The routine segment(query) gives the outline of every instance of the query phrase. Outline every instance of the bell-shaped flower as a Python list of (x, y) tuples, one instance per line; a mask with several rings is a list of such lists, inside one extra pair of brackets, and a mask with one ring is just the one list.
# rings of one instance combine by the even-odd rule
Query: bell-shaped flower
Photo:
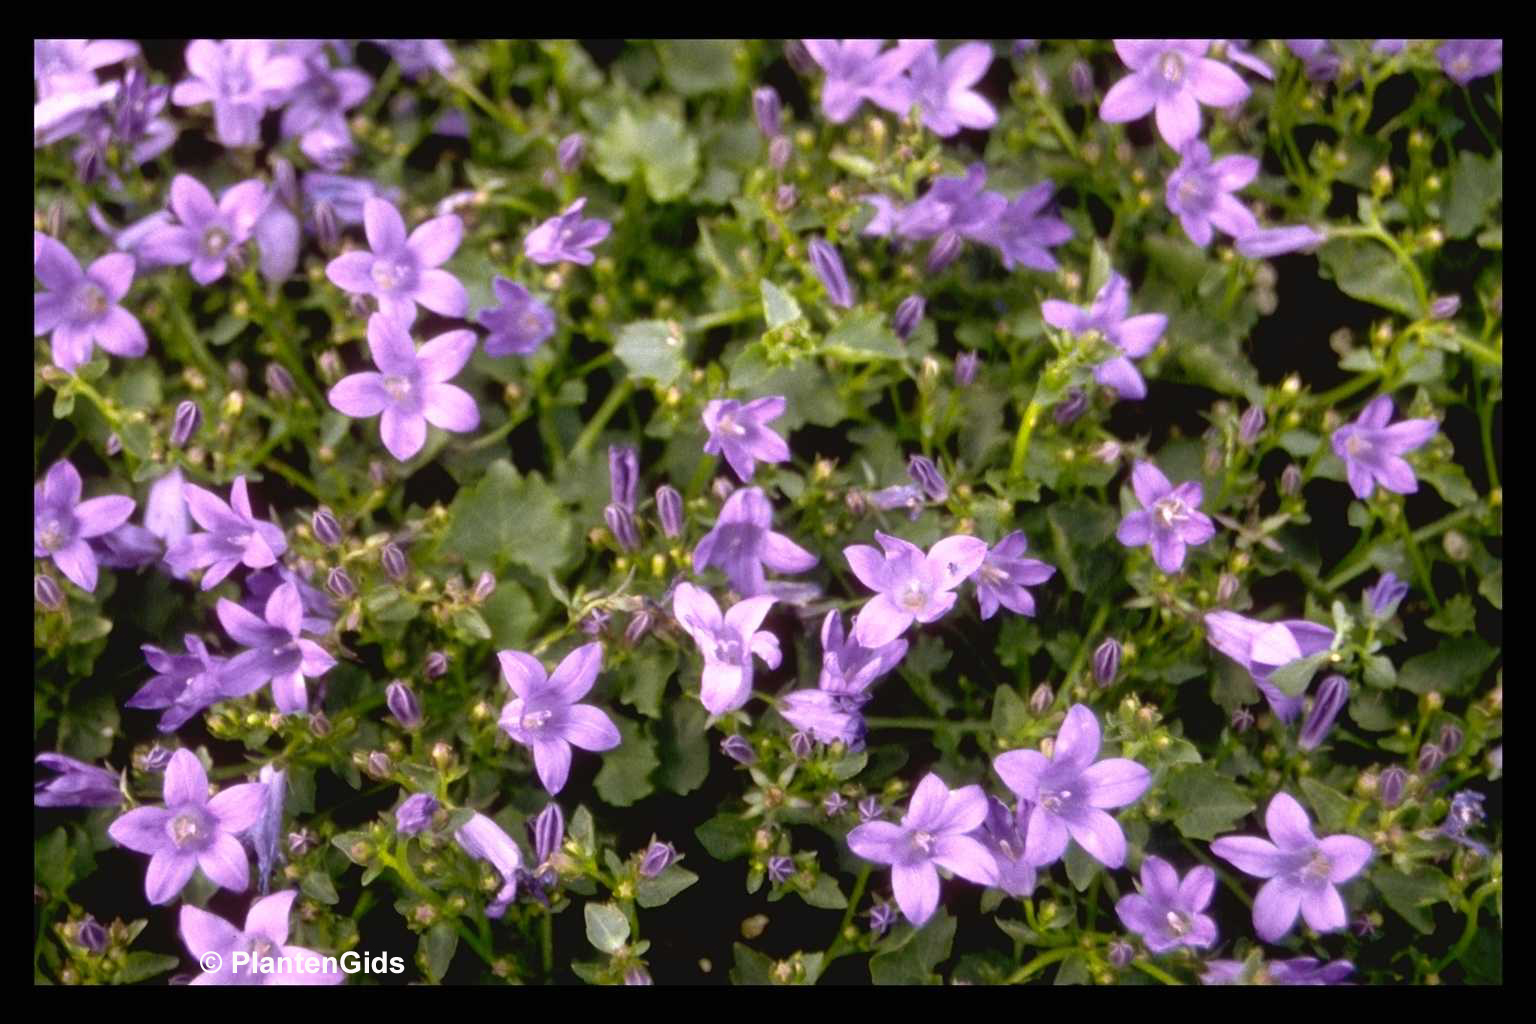
[(759, 596), (770, 588), (763, 573), (765, 567), (781, 573), (805, 572), (817, 564), (818, 558), (783, 535), (772, 530), (772, 507), (761, 488), (752, 487), (735, 490), (726, 501), (715, 525), (699, 542), (692, 554), (692, 562), (695, 573), (715, 566), (723, 571), (738, 594), (744, 597)]
[(284, 583), (273, 591), (267, 600), (264, 618), (258, 617), (232, 601), (220, 598), (215, 612), (230, 638), (250, 649), (232, 657), (223, 669), (223, 696), (228, 697), (247, 696), (271, 680), (274, 702), (283, 714), (307, 712), (309, 703), (305, 678), (318, 678), (334, 667), (336, 660), (318, 644), (300, 636), (303, 626), (303, 607), (301, 597), (294, 583)]
[(572, 746), (591, 751), (607, 751), (620, 745), (621, 735), (607, 714), (595, 706), (577, 703), (593, 687), (602, 663), (602, 646), (594, 642), (572, 651), (550, 675), (532, 655), (517, 651), (497, 652), (503, 674), (514, 696), (502, 709), (499, 725), (515, 742), (531, 747), (539, 779), (550, 794), (557, 794), (568, 780)]
[(743, 599), (722, 615), (719, 605), (706, 591), (687, 583), (679, 583), (673, 595), (673, 612), (677, 620), (691, 635), (704, 657), (700, 696), (705, 707), (715, 716), (743, 707), (751, 694), (753, 671), (752, 656), (757, 655), (771, 670), (780, 664), (781, 653), (777, 636), (758, 628), (776, 599), (768, 595)]
[(184, 574), (192, 569), (206, 568), (201, 585), (205, 591), (213, 588), (241, 564), (257, 570), (273, 565), (287, 549), (285, 534), (276, 524), (255, 517), (249, 498), (247, 483), (243, 474), (233, 481), (229, 503), (202, 487), (186, 483), (183, 490), (186, 505), (194, 520), (207, 531), (185, 536), (167, 550), (166, 561), (177, 574)]
[(88, 539), (106, 534), (122, 525), (132, 515), (134, 500), (124, 496), (108, 496), (82, 501), (83, 480), (71, 463), (61, 459), (50, 467), (43, 480), (34, 486), (34, 558), (51, 558), (58, 570), (83, 590), (93, 593), (98, 577), (98, 559), (88, 543)]
[(851, 545), (843, 551), (857, 579), (878, 594), (858, 612), (852, 637), (864, 647), (880, 648), (901, 636), (914, 622), (931, 623), (950, 611), (957, 599), (956, 588), (979, 569), (987, 554), (987, 545), (978, 538), (957, 535), (937, 541), (927, 554), (911, 543), (876, 530), (875, 536), (884, 551), (865, 545)]
[(1304, 703), (1301, 696), (1290, 697), (1268, 680), (1275, 670), (1294, 661), (1328, 650), (1333, 644), (1335, 632), (1327, 627), (1304, 620), (1286, 620), (1270, 623), (1248, 618), (1229, 611), (1209, 612), (1204, 619), (1209, 644), (1246, 669), (1278, 718), (1285, 723), (1295, 718)]
[(415, 320), (418, 304), (446, 317), (462, 317), (468, 310), (468, 294), (458, 279), (441, 267), (457, 250), (464, 234), (461, 218), (451, 214), (427, 220), (407, 236), (404, 221), (396, 207), (384, 199), (369, 197), (363, 203), (363, 223), (371, 252), (352, 251), (342, 254), (329, 263), (325, 272), (331, 282), (348, 293), (375, 296), (381, 312), (407, 329)]

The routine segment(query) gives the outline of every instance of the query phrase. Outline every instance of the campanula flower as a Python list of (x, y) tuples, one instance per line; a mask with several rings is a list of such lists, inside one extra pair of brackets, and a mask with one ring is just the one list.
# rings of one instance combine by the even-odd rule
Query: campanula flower
[(1236, 247), (1240, 254), (1251, 259), (1263, 259), (1298, 251), (1311, 251), (1325, 242), (1328, 236), (1306, 224), (1272, 228), (1261, 228), (1237, 238)]
[(524, 243), (525, 255), (536, 264), (545, 265), (566, 262), (590, 266), (595, 260), (592, 249), (608, 237), (612, 230), (612, 223), (598, 218), (585, 218), (581, 214), (587, 199), (583, 197), (575, 200), (558, 215), (543, 222), (530, 232)]
[(1180, 150), (1199, 135), (1201, 126), (1200, 104), (1225, 108), (1244, 102), (1251, 90), (1232, 69), (1205, 56), (1211, 41), (1206, 39), (1158, 40), (1116, 39), (1115, 50), (1133, 72), (1111, 87), (1100, 106), (1100, 118), (1106, 122), (1121, 123), (1136, 120), (1155, 110), (1158, 132), (1173, 149)]
[(193, 569), (206, 568), (201, 585), (205, 591), (217, 585), (241, 564), (257, 569), (273, 565), (288, 548), (282, 529), (272, 523), (255, 517), (249, 498), (246, 480), (242, 474), (233, 481), (229, 504), (212, 492), (193, 484), (186, 484), (183, 489), (186, 505), (193, 518), (206, 532), (189, 534), (169, 548), (165, 559), (175, 572), (183, 574)]
[(737, 490), (726, 500), (715, 525), (699, 542), (691, 556), (695, 573), (712, 566), (722, 570), (737, 593), (744, 597), (758, 596), (770, 588), (764, 577), (764, 567), (783, 573), (805, 572), (817, 564), (817, 558), (784, 535), (772, 531), (772, 507), (761, 489), (753, 487)]
[(1391, 397), (1382, 394), (1367, 405), (1356, 421), (1338, 428), (1332, 435), (1332, 446), (1335, 454), (1344, 461), (1350, 486), (1357, 498), (1364, 500), (1370, 497), (1378, 483), (1386, 490), (1401, 494), (1416, 493), (1419, 484), (1412, 468), (1401, 456), (1424, 445), (1438, 431), (1438, 423), (1432, 419), (1411, 419), (1388, 425), (1394, 412)]
[(1213, 161), (1209, 147), (1202, 141), (1194, 140), (1184, 148), (1180, 165), (1169, 177), (1164, 197), (1170, 212), (1178, 216), (1186, 235), (1196, 244), (1203, 247), (1211, 243), (1213, 226), (1234, 238), (1241, 238), (1259, 229), (1256, 218), (1232, 193), (1252, 182), (1259, 172), (1259, 161), (1252, 156), (1235, 154)]
[(555, 315), (549, 307), (535, 298), (524, 286), (499, 275), (493, 279), (492, 288), (500, 306), (479, 312), (478, 322), (489, 331), (484, 348), (486, 355), (496, 357), (513, 355), (526, 356), (537, 350), (555, 332)]
[(128, 358), (142, 357), (147, 352), (147, 337), (139, 320), (120, 305), (133, 282), (135, 267), (134, 257), (124, 252), (107, 253), (96, 260), (84, 271), (66, 246), (50, 237), (35, 232), (36, 259), (33, 270), (47, 290), (34, 294), (34, 336), (51, 334), (53, 364), (71, 374), (91, 359), (94, 344), (112, 354)]
[[(199, 974), (190, 983), (194, 985), (337, 985), (345, 982), (346, 976), (333, 959), (309, 949), (288, 944), (290, 915), (298, 890), (286, 890), (258, 900), (251, 905), (241, 930), (224, 919), (189, 904), (183, 906), (180, 913), (180, 934), (188, 949), (200, 964), (218, 963), (217, 969)], [(283, 958), (300, 965), (299, 969), (287, 971), (281, 969), (279, 962)], [(272, 970), (258, 970), (262, 960), (272, 960)], [(316, 965), (314, 974), (302, 969), (312, 958)], [(237, 953), (249, 954), (237, 968), (234, 958)], [(333, 966), (327, 970), (324, 960), (332, 960)]]
[(206, 286), (223, 277), (232, 262), (238, 259), (238, 251), (253, 235), (271, 200), (267, 187), (260, 180), (252, 179), (231, 186), (222, 192), (217, 202), (206, 186), (190, 175), (178, 174), (171, 183), (169, 205), (178, 223), (156, 227), (134, 249), (137, 256), (148, 263), (165, 266), (188, 264), (193, 281)]
[(808, 254), (814, 271), (825, 288), (828, 301), (841, 308), (851, 308), (856, 300), (841, 257), (836, 247), (824, 239), (817, 236), (808, 242)]
[(34, 79), (39, 100), (56, 94), (86, 91), (97, 87), (96, 70), (130, 59), (140, 53), (139, 44), (126, 40), (51, 39), (34, 41)]
[(931, 43), (918, 49), (904, 76), (895, 77), (866, 93), (875, 103), (901, 116), (905, 116), (913, 105), (918, 106), (923, 124), (936, 135), (947, 138), (958, 134), (962, 128), (987, 130), (997, 124), (997, 111), (974, 87), (986, 74), (994, 55), (990, 45), (978, 42), (963, 43), (940, 60), (936, 47)]
[(225, 697), (222, 691), (222, 672), (227, 659), (211, 655), (202, 639), (195, 634), (189, 633), (184, 636), (185, 654), (172, 654), (154, 645), (145, 644), (140, 647), (150, 667), (157, 673), (124, 703), (125, 707), (140, 709), (165, 709), (157, 725), (161, 732), (174, 732), (195, 715)]
[(502, 708), (499, 724), (512, 740), (531, 748), (539, 779), (549, 794), (557, 794), (568, 780), (572, 745), (588, 751), (605, 751), (618, 747), (622, 736), (606, 713), (593, 705), (577, 703), (593, 687), (602, 663), (602, 646), (593, 642), (571, 652), (550, 675), (532, 655), (518, 651), (499, 651), (497, 657), (513, 698)]
[(285, 583), (272, 591), (266, 603), (264, 617), (258, 617), (232, 601), (220, 598), (216, 608), (218, 618), (231, 639), (249, 648), (230, 659), (223, 669), (224, 697), (240, 697), (253, 693), (271, 680), (274, 702), (283, 714), (308, 712), (309, 700), (304, 678), (318, 678), (334, 667), (336, 660), (315, 642), (302, 638), (303, 608), (298, 588), (292, 583)]
[(257, 877), (260, 891), (264, 894), (269, 891), (271, 874), (277, 863), (287, 787), (286, 771), (277, 770), (271, 763), (262, 767), (258, 776), (259, 783), (265, 787), (265, 799), (261, 815), (249, 831), (248, 836), (257, 858)]
[(124, 496), (107, 496), (81, 501), (83, 483), (78, 472), (69, 461), (61, 459), (50, 467), (43, 480), (34, 486), (34, 558), (51, 558), (60, 572), (83, 590), (93, 593), (98, 579), (98, 561), (87, 540), (106, 534), (122, 525), (132, 515), (134, 500)]
[(869, 699), (868, 689), (878, 678), (894, 669), (908, 651), (907, 641), (898, 639), (876, 649), (865, 648), (850, 636), (845, 637), (840, 611), (833, 609), (824, 618), (821, 631), (822, 661), (817, 688), (794, 691), (783, 698), (779, 710), (784, 719), (822, 743), (844, 742), (852, 750), (862, 749), (866, 728), (860, 711)]
[(982, 620), (990, 619), (1001, 605), (1020, 615), (1033, 616), (1035, 609), (1034, 599), (1025, 587), (1044, 583), (1054, 575), (1055, 568), (1038, 560), (1021, 557), (1027, 548), (1027, 539), (1022, 531), (1014, 531), (988, 550), (985, 558), (975, 576)]
[(1037, 884), (1037, 869), (1026, 858), (1028, 822), (1032, 805), (1020, 800), (1013, 810), (996, 797), (988, 797), (988, 814), (980, 829), (974, 834), (994, 857), (998, 872), (997, 887), (1015, 898), (1023, 899), (1033, 892)]
[(1112, 272), (1088, 309), (1055, 299), (1045, 300), (1041, 306), (1042, 317), (1046, 323), (1077, 335), (1097, 331), (1121, 353), (1096, 367), (1093, 375), (1099, 383), (1114, 390), (1120, 398), (1140, 399), (1146, 396), (1146, 384), (1130, 359), (1141, 359), (1150, 352), (1166, 330), (1168, 318), (1165, 314), (1154, 313), (1129, 316), (1130, 292), (1127, 280), (1116, 272)]
[(783, 414), (786, 408), (786, 399), (782, 396), (769, 396), (744, 403), (731, 399), (711, 400), (703, 411), (703, 422), (710, 435), (703, 447), (705, 453), (722, 455), (743, 482), (750, 482), (754, 475), (757, 461), (776, 463), (789, 461), (790, 451), (786, 441), (765, 424)]
[(1059, 263), (1049, 249), (1072, 239), (1074, 231), (1064, 220), (1045, 212), (1055, 193), (1054, 183), (1046, 180), (1026, 190), (1007, 204), (998, 217), (991, 222), (983, 237), (986, 243), (998, 249), (1005, 268), (1011, 270), (1020, 265), (1043, 272), (1052, 273), (1059, 269)]
[(1147, 948), (1154, 954), (1164, 953), (1179, 947), (1204, 948), (1216, 943), (1217, 930), (1212, 918), (1202, 912), (1210, 905), (1217, 879), (1213, 870), (1202, 865), (1194, 868), (1181, 880), (1172, 865), (1155, 856), (1147, 856), (1142, 863), (1139, 893), (1125, 895), (1116, 904), (1117, 914), (1128, 929), (1142, 936)]
[(108, 807), (121, 805), (123, 798), (118, 777), (105, 769), (56, 753), (44, 753), (37, 756), (34, 761), (47, 769), (57, 773), (53, 778), (41, 780), (34, 784), (34, 805), (40, 807)]
[(468, 295), (460, 281), (441, 267), (457, 250), (463, 237), (463, 223), (455, 214), (428, 219), (407, 236), (403, 219), (393, 203), (372, 196), (363, 202), (363, 225), (372, 252), (351, 251), (338, 256), (329, 263), (325, 272), (331, 282), (348, 293), (375, 296), (380, 311), (407, 329), (415, 320), (418, 304), (446, 317), (462, 317), (468, 310)]
[(362, 103), (368, 97), (373, 85), (373, 78), (358, 69), (347, 67), (329, 68), (313, 62), (307, 65), (308, 75), (292, 92), (281, 119), (281, 133), (284, 138), (300, 137), (301, 150), (317, 162), (329, 163), (352, 148), (346, 112)]
[(432, 795), (425, 793), (418, 793), (406, 798), (395, 811), (396, 830), (399, 835), (414, 836), (426, 829), (430, 824), (439, 807), (437, 800)]
[(266, 110), (280, 105), (308, 74), (305, 65), (298, 57), (276, 55), (269, 40), (233, 39), (220, 42), (201, 38), (188, 44), (185, 55), (188, 77), (177, 84), (172, 93), (172, 101), (179, 106), (195, 106), (212, 102), (216, 136), (222, 145), (231, 148), (254, 147), (260, 142), (260, 121)]
[(770, 596), (747, 597), (722, 614), (719, 606), (706, 591), (687, 583), (680, 583), (673, 594), (673, 612), (676, 619), (691, 635), (704, 657), (700, 696), (703, 704), (714, 716), (741, 708), (751, 695), (754, 654), (772, 670), (780, 664), (781, 654), (777, 636), (759, 627), (776, 599)]
[(1183, 566), (1187, 545), (1203, 545), (1215, 535), (1214, 525), (1209, 517), (1197, 510), (1203, 499), (1202, 485), (1194, 480), (1174, 487), (1162, 472), (1149, 462), (1137, 462), (1133, 468), (1131, 482), (1134, 493), (1142, 509), (1126, 514), (1117, 531), (1117, 539), (1128, 548), (1150, 545), (1157, 567), (1168, 574), (1178, 572)]
[(1271, 623), (1250, 619), (1230, 611), (1216, 611), (1205, 615), (1208, 643), (1246, 669), (1282, 723), (1292, 721), (1301, 710), (1304, 698), (1288, 696), (1267, 680), (1276, 669), (1297, 660), (1329, 649), (1334, 641), (1334, 631), (1324, 626), (1304, 620), (1287, 620)]
[[(842, 124), (850, 119), (864, 100), (883, 87), (887, 87), (924, 52), (933, 48), (932, 40), (907, 40), (882, 53), (883, 41), (870, 39), (833, 40), (829, 39), (804, 39), (804, 48), (825, 73), (821, 96), (821, 111), (832, 124)], [(887, 96), (888, 102), (897, 98), (907, 87), (897, 84), (895, 96)]]
[(500, 919), (512, 901), (516, 899), (519, 872), (522, 867), (522, 853), (516, 842), (491, 819), (476, 812), (469, 822), (455, 832), (455, 838), (463, 850), (472, 857), (491, 863), (501, 876), (504, 883), (485, 912), (487, 918)]
[(851, 545), (843, 552), (857, 579), (878, 594), (864, 605), (854, 623), (853, 638), (865, 647), (880, 648), (901, 636), (915, 621), (928, 624), (947, 613), (957, 600), (956, 588), (978, 570), (986, 556), (988, 546), (978, 538), (958, 535), (937, 541), (927, 554), (911, 543), (876, 530), (875, 537), (884, 552), (866, 545)]
[(1437, 56), (1445, 73), (1459, 85), (1465, 86), (1474, 79), (1495, 73), (1502, 69), (1502, 39), (1453, 39), (1446, 42), (1437, 51)]

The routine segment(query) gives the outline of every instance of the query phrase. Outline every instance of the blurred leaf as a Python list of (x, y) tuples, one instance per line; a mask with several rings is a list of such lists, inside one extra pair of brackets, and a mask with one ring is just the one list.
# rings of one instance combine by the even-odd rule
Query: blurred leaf
[(686, 132), (683, 122), (671, 113), (655, 111), (638, 114), (626, 106), (610, 119), (593, 113), (594, 108), (590, 99), (581, 105), (589, 121), (602, 127), (592, 143), (593, 166), (604, 178), (616, 184), (625, 184), (639, 174), (652, 200), (659, 202), (670, 202), (684, 197), (698, 178), (700, 168), (698, 141)]
[(653, 879), (640, 878), (636, 884), (636, 901), (642, 908), (652, 908), (664, 905), (679, 893), (693, 885), (699, 880), (697, 875), (673, 863)]
[(1412, 657), (1404, 662), (1397, 673), (1397, 684), (1403, 688), (1422, 695), (1433, 690), (1445, 695), (1460, 694), (1475, 684), (1481, 675), (1498, 658), (1498, 650), (1491, 647), (1478, 635), (1471, 634), (1442, 642), (1434, 651)]
[(655, 382), (663, 387), (671, 385), (685, 369), (683, 338), (675, 333), (665, 321), (647, 320), (626, 325), (620, 330), (614, 346), (614, 354), (622, 361), (632, 376)]
[(1351, 297), (1389, 309), (1414, 319), (1423, 315), (1407, 272), (1390, 251), (1379, 242), (1370, 239), (1347, 238), (1332, 240), (1323, 246), (1318, 253), (1324, 275), (1334, 279), (1342, 291)]
[(630, 925), (623, 911), (612, 902), (600, 903), (587, 902), (584, 907), (586, 935), (590, 943), (601, 952), (612, 954), (625, 944), (630, 934)]
[(657, 783), (673, 793), (685, 795), (702, 785), (708, 774), (710, 756), (705, 727), (707, 715), (702, 706), (692, 701), (676, 700), (668, 705), (662, 722), (658, 724), (656, 731), (660, 749), (661, 764), (655, 777)]
[(752, 823), (744, 820), (736, 814), (720, 813), (694, 829), (695, 836), (709, 853), (718, 860), (727, 861), (743, 856), (750, 851), (755, 829)]
[(656, 44), (663, 76), (671, 87), (682, 95), (689, 96), (715, 91), (729, 91), (737, 88), (740, 78), (736, 56), (741, 43), (730, 40), (694, 39), (660, 41)]
[(659, 765), (654, 741), (639, 724), (618, 716), (612, 716), (623, 737), (620, 747), (603, 755), (603, 765), (597, 775), (594, 783), (600, 798), (614, 807), (628, 807), (655, 791), (650, 775)]
[(1482, 225), (1490, 207), (1502, 198), (1502, 153), (1498, 152), (1491, 159), (1465, 149), (1459, 155), (1451, 177), (1447, 196), (1442, 211), (1445, 230), (1448, 237), (1455, 239), (1466, 238)]
[(522, 477), (507, 459), (494, 461), (476, 484), (460, 489), (451, 507), (452, 521), (443, 547), (465, 559), (472, 576), (507, 561), (523, 565), (539, 576), (563, 568), (575, 553), (573, 549), (574, 525), (553, 490), (536, 473)]
[(760, 288), (765, 320), (770, 331), (789, 324), (802, 317), (802, 310), (794, 297), (764, 277), (760, 284)]
[(1427, 936), (1435, 932), (1434, 918), (1425, 908), (1449, 899), (1449, 881), (1443, 873), (1429, 866), (1420, 866), (1409, 875), (1383, 865), (1370, 873), (1370, 880), (1388, 905), (1417, 930)]
[(871, 977), (875, 985), (940, 985), (942, 980), (933, 969), (949, 957), (958, 922), (942, 906), (921, 929), (906, 928), (895, 937), (881, 944), (880, 951), (869, 960)]
[(885, 314), (874, 312), (854, 312), (844, 317), (822, 342), (821, 351), (828, 355), (852, 362), (863, 362), (888, 359), (904, 359), (906, 352), (901, 341), (887, 324)]
[(1179, 770), (1171, 776), (1167, 788), (1170, 803), (1169, 814), (1178, 830), (1187, 838), (1210, 841), (1218, 835), (1232, 830), (1240, 820), (1253, 811), (1256, 805), (1243, 788), (1208, 766), (1191, 766)]

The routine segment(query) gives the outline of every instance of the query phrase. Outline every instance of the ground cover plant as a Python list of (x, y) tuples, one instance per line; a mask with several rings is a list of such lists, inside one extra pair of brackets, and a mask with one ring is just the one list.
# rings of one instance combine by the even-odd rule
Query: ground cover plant
[(49, 40), (34, 42), (34, 980), (40, 984), (712, 983), (1473, 984), (1502, 982), (1502, 42), (1486, 40), (743, 41)]

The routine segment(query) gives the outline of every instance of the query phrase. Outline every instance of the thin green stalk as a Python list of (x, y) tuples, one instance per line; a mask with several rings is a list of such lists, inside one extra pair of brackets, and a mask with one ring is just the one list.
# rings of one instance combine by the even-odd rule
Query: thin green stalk
[(966, 721), (952, 721), (940, 718), (888, 717), (868, 717), (864, 720), (869, 728), (888, 728), (932, 731), (939, 728), (946, 728), (964, 732), (970, 732), (990, 730), (992, 726), (990, 722)]
[(1132, 966), (1166, 985), (1178, 986), (1184, 984), (1158, 967), (1148, 962), (1139, 959), (1132, 962)]
[(1063, 960), (1081, 951), (1077, 945), (1068, 945), (1042, 953), (1027, 964), (1022, 966), (1009, 977), (1005, 983), (1011, 985), (1020, 983), (1039, 971), (1053, 963)]
[(606, 428), (608, 422), (628, 398), (634, 387), (633, 378), (627, 377), (612, 389), (602, 405), (578, 437), (569, 454), (571, 458), (581, 458), (592, 448), (601, 432)]
[(848, 952), (841, 947), (847, 945), (844, 934), (849, 927), (866, 888), (873, 867), (868, 863), (864, 863), (861, 867), (842, 919), (832, 942), (828, 947), (822, 960), (821, 969), (823, 973), (828, 965)]
[(1010, 481), (1017, 481), (1023, 478), (1028, 449), (1032, 433), (1043, 410), (1043, 406), (1039, 402), (1037, 397), (1032, 397), (1023, 415), (1014, 443), (1009, 475)]
[(1399, 512), (1395, 521), (1395, 527), (1398, 534), (1403, 540), (1421, 586), (1434, 609), (1439, 612), (1441, 606), (1433, 587), (1429, 568), (1407, 523), (1406, 515)]

